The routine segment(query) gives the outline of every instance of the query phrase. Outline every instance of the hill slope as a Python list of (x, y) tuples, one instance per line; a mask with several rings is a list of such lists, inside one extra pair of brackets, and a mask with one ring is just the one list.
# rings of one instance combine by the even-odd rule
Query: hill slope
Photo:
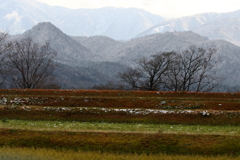
[(38, 24), (32, 28), (33, 29), (27, 31), (20, 35), (14, 36), (13, 35), (14, 39), (20, 39), (30, 37), (36, 42), (42, 44), (46, 42), (50, 42), (51, 47), (57, 50), (58, 52), (58, 59), (61, 59), (61, 61), (65, 61), (65, 63), (71, 63), (73, 64), (80, 61), (85, 61), (91, 59), (89, 58), (94, 56), (93, 55), (91, 51), (85, 47), (78, 43), (69, 36), (64, 33), (59, 29), (52, 24), (48, 22), (44, 22)]
[[(230, 86), (239, 85), (240, 73), (240, 47), (226, 41), (222, 40), (210, 40), (195, 33), (190, 31), (186, 31), (184, 32), (172, 32), (156, 34), (130, 40), (111, 47), (106, 50), (100, 53), (104, 58), (105, 60), (127, 65), (129, 66), (134, 65), (133, 59), (134, 60), (138, 59), (143, 56), (147, 57), (154, 54), (161, 52), (169, 52), (173, 51), (180, 52), (185, 49), (192, 45), (200, 47), (208, 48), (212, 48), (216, 49), (216, 53), (214, 58), (219, 61), (219, 65), (217, 66), (221, 75), (226, 78), (224, 84)], [(231, 78), (228, 76), (231, 75)]]

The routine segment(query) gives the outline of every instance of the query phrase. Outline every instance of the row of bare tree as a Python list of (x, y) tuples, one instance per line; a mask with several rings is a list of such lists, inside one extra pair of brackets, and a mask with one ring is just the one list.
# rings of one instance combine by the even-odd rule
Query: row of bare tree
[(192, 46), (185, 50), (180, 53), (172, 52), (166, 52), (153, 55), (149, 58), (143, 57), (136, 61), (136, 67), (129, 69), (123, 72), (119, 73), (119, 76), (124, 83), (132, 90), (140, 90), (155, 91), (159, 90), (176, 91), (184, 91), (207, 92), (212, 91), (215, 87), (223, 81), (223, 79), (217, 72), (217, 68), (216, 68), (218, 61), (214, 60), (213, 56), (216, 51), (215, 49), (209, 48), (208, 49)]
[(1, 86), (7, 86), (13, 88), (26, 88), (30, 89), (41, 88), (49, 88), (56, 87), (57, 83), (54, 80), (53, 72), (55, 68), (54, 59), (58, 53), (51, 48), (49, 43), (45, 43), (45, 44), (41, 46), (37, 43), (34, 43), (32, 39), (30, 38), (23, 39), (19, 41), (10, 41), (8, 38), (8, 34), (4, 33), (0, 33), (0, 66)]

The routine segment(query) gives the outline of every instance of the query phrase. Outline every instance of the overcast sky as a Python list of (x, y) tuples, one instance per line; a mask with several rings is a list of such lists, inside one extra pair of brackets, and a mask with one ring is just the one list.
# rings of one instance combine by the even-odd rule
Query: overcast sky
[(240, 9), (240, 0), (37, 0), (46, 3), (53, 6), (62, 6), (68, 8), (76, 9), (81, 8), (97, 8), (113, 6), (114, 7), (121, 7), (130, 8), (128, 7), (140, 8), (144, 9), (150, 12), (164, 17), (173, 18), (192, 15), (199, 13), (210, 12), (229, 12), (234, 11)]

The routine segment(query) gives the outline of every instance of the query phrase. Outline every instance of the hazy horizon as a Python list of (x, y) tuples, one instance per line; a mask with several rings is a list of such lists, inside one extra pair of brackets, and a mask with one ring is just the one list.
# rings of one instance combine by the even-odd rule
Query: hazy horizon
[(169, 1), (163, 0), (113, 0), (100, 0), (102, 1), (96, 0), (67, 0), (69, 1), (61, 0), (36, 0), (45, 3), (52, 6), (60, 6), (73, 9), (88, 8), (96, 8), (109, 7), (138, 8), (146, 10), (154, 14), (168, 18), (176, 18), (185, 16), (189, 16), (201, 13), (212, 12), (222, 13), (223, 12), (231, 12), (240, 9), (240, 0), (221, 0), (223, 1), (215, 0), (194, 0), (196, 1), (188, 0), (167, 0)]

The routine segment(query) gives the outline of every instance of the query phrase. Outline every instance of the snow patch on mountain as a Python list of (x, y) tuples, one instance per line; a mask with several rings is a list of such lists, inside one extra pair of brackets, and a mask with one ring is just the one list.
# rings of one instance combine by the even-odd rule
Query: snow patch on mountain
[(237, 45), (240, 46), (240, 41), (239, 37), (240, 33), (239, 34), (240, 22), (239, 24), (240, 18), (240, 10), (238, 10), (234, 12), (224, 13), (209, 13), (199, 14), (192, 16), (184, 17), (180, 18), (172, 19), (168, 21), (162, 22), (139, 34), (137, 37), (141, 37), (142, 36), (151, 34), (168, 32), (183, 31), (192, 31), (196, 33), (209, 38), (213, 40), (222, 39), (228, 41)]
[(17, 11), (13, 11), (12, 13), (8, 14), (5, 16), (3, 17), (9, 21), (13, 20), (14, 21), (14, 25), (15, 25), (21, 21), (22, 16), (19, 15)]
[(211, 39), (223, 39), (232, 43), (236, 45), (240, 46), (240, 18), (227, 18), (229, 19), (225, 19), (218, 21), (213, 22), (215, 23), (209, 23), (195, 29), (193, 29), (193, 32), (197, 33), (203, 36), (205, 36)]

